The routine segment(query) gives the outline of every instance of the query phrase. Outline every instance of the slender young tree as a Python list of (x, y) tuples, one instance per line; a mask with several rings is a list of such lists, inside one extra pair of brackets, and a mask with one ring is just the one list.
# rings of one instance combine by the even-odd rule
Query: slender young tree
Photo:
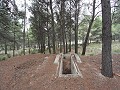
[(101, 72), (104, 76), (109, 77), (113, 77), (112, 62), (111, 47), (112, 40), (111, 27), (111, 23), (112, 25), (111, 20), (111, 11), (110, 0), (101, 0), (102, 8), (102, 71)]
[(53, 48), (53, 53), (55, 54), (56, 53), (55, 48), (55, 36), (54, 23), (54, 17), (52, 5), (52, 0), (50, 0), (50, 7), (51, 13), (52, 23), (51, 21), (52, 25), (52, 30), (53, 36), (52, 36)]
[[(14, 7), (13, 20), (13, 34), (14, 38), (13, 47), (13, 56), (15, 56), (15, 51), (16, 39), (16, 27), (17, 21), (16, 23), (17, 19), (17, 15), (18, 13), (16, 9)], [(14, 6), (16, 6), (15, 0), (13, 0)]]
[(83, 48), (82, 55), (85, 55), (87, 43), (88, 43), (89, 36), (92, 26), (92, 25), (94, 21), (95, 15), (95, 6), (96, 0), (94, 0), (93, 3), (93, 11), (91, 21), (90, 21), (88, 29), (85, 40), (83, 44)]
[(27, 32), (27, 39), (28, 43), (27, 41), (28, 45), (28, 47), (29, 51), (28, 49), (30, 55), (30, 40), (28, 30)]
[(14, 22), (13, 27), (13, 32), (14, 36), (13, 49), (13, 58), (15, 55), (15, 35), (16, 37), (15, 32), (15, 16), (14, 17), (13, 16), (14, 20), (13, 24)]
[(63, 44), (64, 54), (66, 52), (65, 47), (65, 17), (64, 19), (65, 15), (65, 0), (61, 0), (61, 28), (62, 34), (61, 32), (62, 36), (61, 34), (62, 38)]
[(7, 54), (7, 41), (5, 40), (4, 44), (5, 42), (5, 54)]
[[(71, 34), (72, 24), (70, 26), (69, 37), (69, 52), (71, 52)], [(72, 23), (71, 17), (71, 12), (72, 8), (71, 5), (72, 7), (71, 2), (73, 0), (70, 0), (70, 22)]]
[(49, 22), (49, 9), (48, 11), (49, 7), (48, 8), (49, 4), (48, 0), (47, 1), (47, 20), (46, 24), (47, 30), (48, 44), (49, 53), (51, 54), (51, 50), (50, 39), (50, 30), (48, 26)]
[(25, 7), (24, 10), (25, 8), (24, 20), (24, 24), (23, 37), (23, 53), (25, 56), (25, 34), (26, 22), (26, 0), (24, 2)]

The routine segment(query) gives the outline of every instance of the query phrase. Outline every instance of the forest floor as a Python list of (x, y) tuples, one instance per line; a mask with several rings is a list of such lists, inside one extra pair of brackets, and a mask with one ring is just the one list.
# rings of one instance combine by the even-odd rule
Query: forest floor
[(9, 60), (1, 61), (0, 64), (0, 90), (120, 90), (120, 54), (117, 54), (113, 55), (113, 66), (114, 76), (113, 78), (109, 78), (105, 77), (100, 73), (101, 61), (101, 55), (89, 56), (80, 56), (82, 63), (78, 63), (78, 66), (83, 76), (83, 78), (79, 77), (60, 77), (56, 76), (57, 65), (53, 63), (56, 56), (55, 54), (31, 54), (33, 55), (18, 56), (7, 59)]

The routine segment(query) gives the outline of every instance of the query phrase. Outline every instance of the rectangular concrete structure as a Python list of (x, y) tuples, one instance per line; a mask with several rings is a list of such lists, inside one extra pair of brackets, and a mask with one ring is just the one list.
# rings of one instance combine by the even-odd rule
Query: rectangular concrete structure
[(71, 68), (71, 74), (63, 74), (63, 54), (61, 57), (58, 63), (60, 63), (58, 65), (56, 74), (60, 77), (79, 77), (79, 75), (82, 79), (83, 77), (77, 65), (77, 62), (76, 62), (74, 54), (72, 55), (68, 55), (70, 56)]

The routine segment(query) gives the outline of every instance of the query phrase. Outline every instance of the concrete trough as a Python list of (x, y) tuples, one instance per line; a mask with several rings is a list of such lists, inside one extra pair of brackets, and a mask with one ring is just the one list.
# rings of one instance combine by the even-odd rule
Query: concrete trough
[[(59, 61), (58, 70), (57, 68), (58, 72), (58, 76), (61, 77), (76, 77), (80, 76), (82, 79), (83, 77), (77, 65), (77, 62), (73, 59), (75, 58), (74, 53), (73, 55), (69, 55), (70, 59), (70, 60), (67, 61), (67, 58), (65, 62), (64, 57), (62, 57)], [(66, 64), (64, 63), (69, 62)], [(65, 71), (63, 70), (68, 69)], [(64, 56), (66, 56), (65, 54)], [(66, 66), (65, 67), (65, 65), (66, 65)]]

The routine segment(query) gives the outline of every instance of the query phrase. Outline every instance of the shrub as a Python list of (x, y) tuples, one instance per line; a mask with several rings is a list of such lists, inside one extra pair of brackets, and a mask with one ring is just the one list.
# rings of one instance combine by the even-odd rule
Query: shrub
[(120, 53), (120, 50), (118, 48), (117, 50), (114, 50), (112, 51), (118, 54)]
[(2, 59), (3, 60), (7, 59), (6, 58), (5, 55)]
[(22, 49), (19, 55), (22, 55), (24, 51)]
[(93, 56), (94, 56), (94, 53), (91, 53), (88, 55)]
[(37, 53), (37, 50), (35, 49), (34, 48), (31, 52), (31, 54), (33, 54)]

